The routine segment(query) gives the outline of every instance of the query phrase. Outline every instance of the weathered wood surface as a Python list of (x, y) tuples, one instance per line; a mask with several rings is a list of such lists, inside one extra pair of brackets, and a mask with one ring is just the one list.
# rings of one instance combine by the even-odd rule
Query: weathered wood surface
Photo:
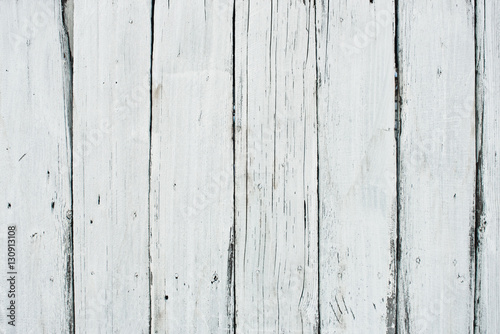
[(116, 2), (92, 0), (76, 0), (74, 10), (74, 59), (73, 164), (75, 291), (75, 317), (76, 333), (148, 333), (150, 316), (148, 230), (148, 217), (150, 112), (151, 7), (150, 1), (129, 0)]
[(476, 99), (478, 136), (477, 148), (479, 149), (478, 192), (477, 241), (476, 306), (476, 333), (500, 333), (500, 261), (500, 163), (498, 155), (500, 150), (500, 107), (499, 103), (500, 95), (500, 5), (494, 1), (477, 1), (476, 18), (476, 50), (478, 70)]
[(236, 2), (235, 64), (236, 68), (236, 117), (235, 121), (236, 203), (236, 329), (243, 333), (315, 333), (318, 329), (317, 172), (316, 93), (315, 19), (313, 2), (289, 1), (245, 1)]
[[(367, 0), (362, 2), (281, 0), (146, 1), (46, 0), (34, 3), (20, 0), (0, 2), (0, 202), (3, 221), (0, 236), (0, 318), (0, 333), (495, 333), (500, 331), (500, 233), (499, 96), (500, 86), (499, 5), (494, 1)], [(8, 325), (7, 227), (16, 225), (16, 328)]]
[[(72, 298), (71, 249), (71, 183), (69, 170), (71, 162), (70, 135), (70, 93), (69, 46), (63, 24), (61, 8), (59, 1), (42, 1), (35, 4), (30, 1), (1, 1), (0, 6), (0, 139), (0, 197), (2, 222), (0, 236), (1, 290), (0, 333), (57, 333), (70, 332), (72, 325)], [(12, 271), (7, 265), (7, 240), (8, 226), (16, 226), (15, 251), (16, 263)], [(8, 324), (7, 309), (11, 300), (15, 301), (16, 313), (15, 327)], [(6, 280), (15, 275), (15, 298), (10, 298), (10, 282)], [(13, 276), (7, 272), (18, 272)]]
[(319, 176), (320, 302), (321, 331), (327, 333), (393, 333), (395, 329), (396, 207), (396, 151), (394, 93), (395, 86), (394, 41), (394, 3), (390, 0), (358, 3), (342, 2), (330, 0), (318, 2), (317, 13), (319, 160)]
[(151, 180), (151, 214), (152, 333), (224, 333), (233, 331), (234, 298), (233, 293), (234, 225), (233, 184), (233, 63), (232, 56), (233, 34), (232, 29), (233, 1), (156, 1), (154, 16), (153, 84), (152, 89), (153, 112), (152, 117)]
[(400, 266), (398, 272), (398, 329), (400, 333), (471, 333), (473, 325), (475, 202), (475, 111), (474, 107), (475, 81), (474, 6), (471, 1), (447, 0), (438, 2), (422, 1), (399, 1), (398, 16), (399, 77), (401, 113), (399, 196), (400, 200)]

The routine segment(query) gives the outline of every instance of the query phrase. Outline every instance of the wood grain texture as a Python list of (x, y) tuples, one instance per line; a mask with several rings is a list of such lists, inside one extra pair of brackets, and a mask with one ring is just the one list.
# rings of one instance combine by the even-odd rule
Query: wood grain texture
[(500, 150), (500, 108), (499, 104), (500, 88), (500, 3), (493, 1), (477, 1), (476, 16), (476, 50), (478, 65), (477, 97), (476, 104), (478, 112), (478, 131), (479, 165), (478, 195), (479, 199), (477, 230), (477, 259), (476, 306), (475, 333), (500, 333), (500, 285), (499, 281), (500, 273), (500, 163), (498, 155)]
[(76, 0), (74, 10), (74, 115), (73, 123), (74, 143), (73, 148), (74, 188), (75, 290), (76, 333), (148, 333), (150, 315), (149, 302), (148, 214), (150, 118), (150, 87), (149, 82), (151, 50), (151, 2), (143, 0), (110, 1)]
[[(435, 333), (500, 333), (500, 8), (497, 0), (368, 0), (364, 1), (304, 0), (64, 0), (0, 1), (0, 210), (3, 219), (0, 234), (0, 320), (0, 333)], [(8, 226), (16, 226), (16, 327), (8, 325), (8, 309)]]
[(420, 1), (399, 1), (399, 27), (398, 31), (401, 111), (400, 170), (400, 230), (401, 246), (398, 288), (398, 325), (400, 333), (471, 333), (473, 324), (475, 190), (475, 120), (474, 101), (475, 90), (474, 77), (475, 66), (474, 27), (474, 6), (471, 1), (447, 0), (442, 2)]
[(232, 118), (233, 80), (232, 52), (233, 40), (232, 26), (233, 2), (228, 0), (209, 1), (198, 0), (189, 2), (179, 1), (156, 1), (154, 23), (152, 145), (151, 198), (152, 333), (224, 333), (233, 331), (233, 251), (234, 247), (233, 162)]
[(396, 145), (394, 125), (395, 111), (394, 104), (395, 74), (394, 55), (394, 1), (382, 1), (356, 3), (332, 1), (321, 1), (317, 3), (318, 65), (319, 177), (320, 219), (320, 305), (321, 333), (395, 333), (396, 205)]
[(236, 71), (236, 122), (235, 126), (236, 182), (236, 325), (239, 333), (316, 333), (318, 328), (317, 172), (316, 92), (314, 5), (309, 1), (240, 1), (236, 7), (235, 61)]
[[(30, 1), (0, 1), (0, 196), (2, 223), (0, 235), (0, 260), (2, 271), (0, 286), (1, 292), (0, 333), (65, 333), (72, 330), (71, 234), (71, 181), (69, 172), (71, 160), (70, 135), (70, 95), (69, 46), (63, 26), (60, 2), (47, 0), (34, 3)], [(8, 226), (16, 226), (16, 261), (14, 271), (7, 267), (7, 238)], [(16, 316), (15, 327), (8, 324), (7, 308), (11, 299), (16, 301)], [(15, 298), (7, 298), (10, 287), (7, 271), (17, 272), (16, 279)]]

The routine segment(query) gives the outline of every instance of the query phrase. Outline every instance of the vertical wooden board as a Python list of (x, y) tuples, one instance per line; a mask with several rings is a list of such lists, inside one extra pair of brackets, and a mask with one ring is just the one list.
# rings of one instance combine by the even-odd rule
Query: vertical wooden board
[(365, 1), (358, 3), (331, 1), (317, 1), (318, 116), (319, 130), (319, 175), (320, 309), (321, 331), (327, 333), (395, 333), (396, 199), (396, 145), (394, 123), (395, 114), (394, 99), (395, 82), (394, 45), (394, 2), (390, 0)]
[(401, 118), (400, 151), (400, 262), (398, 274), (398, 326), (401, 333), (468, 333), (472, 331), (473, 317), (475, 194), (475, 126), (474, 97), (475, 93), (474, 8), (472, 1), (456, 0), (436, 1), (400, 1), (398, 11), (399, 23), (398, 30)]
[(478, 185), (479, 217), (477, 235), (477, 248), (476, 317), (476, 333), (500, 333), (500, 244), (500, 164), (498, 156), (500, 149), (500, 107), (498, 103), (500, 96), (500, 5), (494, 1), (477, 1), (476, 16), (477, 20), (476, 25), (478, 72), (477, 100), (476, 105), (478, 110), (479, 158), (479, 181)]
[(236, 111), (236, 252), (236, 328), (243, 333), (314, 333), (318, 331), (317, 172), (316, 94), (316, 74), (314, 5), (312, 1), (246, 1), (236, 2)]
[[(0, 1), (0, 198), (2, 218), (0, 237), (1, 290), (0, 333), (66, 333), (71, 331), (72, 325), (71, 225), (71, 196), (70, 164), (71, 160), (70, 137), (70, 80), (69, 47), (63, 25), (60, 2), (47, 0), (34, 3), (30, 1)], [(9, 324), (11, 311), (7, 309), (11, 301), (15, 302), (15, 327)], [(15, 226), (15, 239), (7, 239), (10, 226)], [(8, 250), (15, 258), (15, 262), (8, 258)], [(14, 275), (14, 281), (8, 281)]]
[(149, 304), (148, 207), (149, 175), (150, 109), (151, 2), (144, 0), (106, 1), (90, 0), (76, 0), (74, 10), (74, 117), (73, 121), (74, 143), (73, 147), (74, 189), (75, 291), (76, 333), (149, 333)]
[(151, 209), (152, 333), (225, 333), (233, 329), (233, 255), (234, 239), (233, 170), (232, 109), (233, 75), (232, 56), (233, 34), (232, 30), (233, 2), (228, 0), (200, 1), (156, 1), (155, 12), (153, 63), (153, 97), (151, 170)]

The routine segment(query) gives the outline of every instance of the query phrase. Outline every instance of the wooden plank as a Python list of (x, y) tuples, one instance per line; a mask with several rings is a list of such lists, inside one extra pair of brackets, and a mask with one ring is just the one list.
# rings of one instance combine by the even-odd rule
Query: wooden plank
[(396, 173), (396, 156), (394, 92), (395, 88), (394, 41), (394, 4), (392, 0), (357, 3), (330, 1), (319, 1), (317, 10), (318, 56), (318, 86), (320, 233), (320, 305), (321, 331), (328, 333), (395, 333)]
[(151, 206), (152, 333), (221, 333), (233, 330), (233, 216), (233, 158), (232, 121), (233, 77), (232, 54), (233, 37), (232, 28), (233, 2), (228, 0), (212, 1), (197, 0), (188, 2), (180, 1), (157, 1), (155, 7), (153, 79)]
[[(47, 0), (34, 3), (30, 1), (0, 1), (0, 203), (2, 218), (2, 227), (0, 235), (0, 262), (2, 270), (1, 289), (0, 333), (71, 333), (73, 308), (71, 262), (71, 182), (69, 173), (71, 160), (70, 137), (70, 79), (69, 46), (63, 24), (60, 2)], [(15, 303), (15, 318), (8, 318), (11, 314), (11, 302)]]
[(471, 1), (447, 0), (438, 2), (424, 1), (399, 1), (399, 22), (398, 31), (401, 113), (400, 158), (400, 227), (401, 249), (398, 276), (398, 325), (400, 333), (471, 333), (473, 324), (475, 190), (475, 119), (474, 102), (475, 89), (474, 78), (475, 65), (474, 26), (474, 6)]
[(235, 126), (236, 182), (236, 327), (243, 333), (312, 333), (318, 331), (318, 302), (317, 197), (316, 71), (314, 12), (313, 1), (246, 1), (236, 2), (236, 122)]
[(76, 0), (74, 10), (74, 117), (73, 121), (74, 141), (73, 149), (74, 181), (75, 283), (76, 333), (148, 333), (150, 315), (148, 235), (148, 223), (150, 104), (151, 14), (151, 2), (144, 0), (106, 1), (90, 0)]
[(500, 95), (500, 62), (500, 5), (494, 1), (477, 1), (476, 16), (476, 25), (478, 73), (477, 99), (476, 104), (478, 112), (478, 144), (479, 152), (478, 197), (477, 250), (476, 314), (475, 333), (500, 333), (500, 288), (499, 284), (500, 270), (500, 165), (498, 154), (500, 150), (500, 107), (498, 103)]

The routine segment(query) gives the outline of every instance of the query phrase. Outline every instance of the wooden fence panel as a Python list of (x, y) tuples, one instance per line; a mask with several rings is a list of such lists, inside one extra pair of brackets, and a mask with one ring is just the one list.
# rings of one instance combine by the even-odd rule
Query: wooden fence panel
[(316, 333), (318, 328), (317, 171), (315, 15), (313, 1), (245, 1), (237, 2), (235, 43), (236, 89), (235, 149), (236, 159), (236, 329), (242, 333)]
[(500, 60), (500, 5), (494, 1), (477, 1), (476, 18), (476, 51), (478, 64), (477, 100), (478, 120), (477, 124), (479, 156), (478, 192), (477, 241), (477, 256), (476, 309), (476, 333), (500, 333), (500, 291), (499, 287), (500, 267), (500, 162), (498, 156), (500, 149)]
[(71, 211), (70, 84), (69, 46), (63, 24), (60, 2), (47, 0), (34, 3), (30, 1), (0, 1), (0, 161), (0, 196), (2, 219), (2, 228), (0, 234), (1, 292), (0, 333), (59, 333), (72, 331), (72, 270)]
[(396, 151), (394, 94), (395, 89), (394, 38), (394, 3), (390, 0), (358, 3), (331, 1), (317, 1), (318, 67), (319, 176), (320, 302), (321, 331), (327, 333), (395, 333), (396, 259)]
[(232, 333), (234, 300), (233, 295), (234, 212), (233, 157), (233, 62), (232, 57), (233, 35), (232, 30), (233, 2), (228, 0), (212, 1), (156, 1), (154, 22), (153, 82), (151, 202), (152, 310), (152, 333)]
[[(500, 333), (500, 164), (498, 156), (500, 141), (500, 4), (486, 0), (368, 0), (363, 2), (296, 0), (130, 0), (110, 1), (88, 0), (0, 1), (0, 201), (3, 223), (0, 235), (0, 267), (4, 269), (0, 283), (0, 333)], [(15, 302), (15, 328), (11, 316), (11, 302)]]
[(148, 333), (150, 315), (148, 233), (149, 151), (150, 135), (150, 83), (151, 35), (151, 2), (144, 0), (107, 1), (89, 0), (76, 0), (74, 10), (74, 72), (73, 155), (75, 270), (75, 308), (77, 333)]
[(398, 31), (401, 116), (400, 163), (400, 264), (398, 272), (398, 328), (400, 333), (471, 333), (473, 324), (475, 198), (475, 114), (474, 109), (475, 81), (474, 8), (473, 1), (447, 0), (438, 2), (424, 1), (399, 1), (399, 26)]

